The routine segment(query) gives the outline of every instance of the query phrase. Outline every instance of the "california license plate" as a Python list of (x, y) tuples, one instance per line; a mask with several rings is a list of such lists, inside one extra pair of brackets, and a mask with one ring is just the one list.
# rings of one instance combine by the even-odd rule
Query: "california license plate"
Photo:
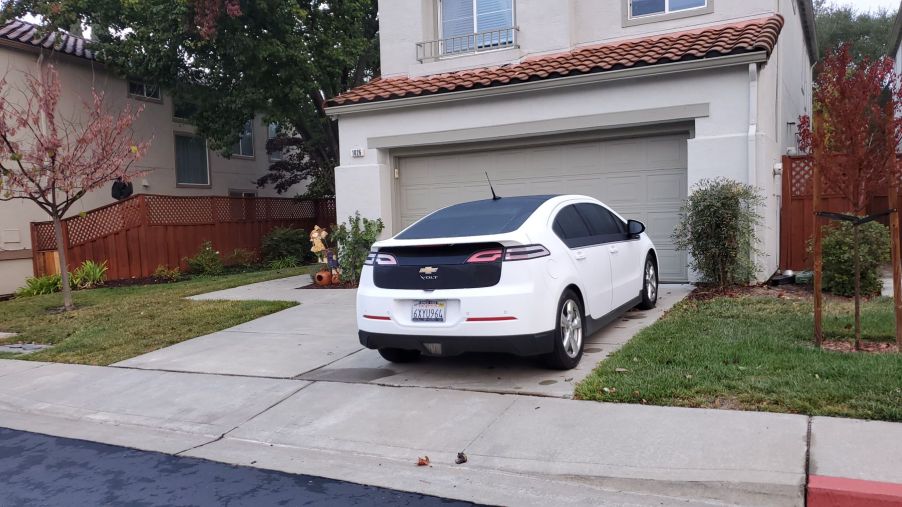
[(428, 301), (417, 301), (413, 303), (411, 311), (411, 319), (415, 322), (445, 322), (445, 317), (446, 301), (426, 300)]

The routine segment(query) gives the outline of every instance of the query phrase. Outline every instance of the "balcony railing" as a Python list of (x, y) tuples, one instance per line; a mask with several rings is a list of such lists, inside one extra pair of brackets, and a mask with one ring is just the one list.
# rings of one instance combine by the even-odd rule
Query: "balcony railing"
[(430, 41), (416, 43), (417, 59), (420, 63), (439, 59), (443, 57), (483, 52), (506, 48), (516, 47), (518, 27), (509, 27), (500, 29), (449, 37)]

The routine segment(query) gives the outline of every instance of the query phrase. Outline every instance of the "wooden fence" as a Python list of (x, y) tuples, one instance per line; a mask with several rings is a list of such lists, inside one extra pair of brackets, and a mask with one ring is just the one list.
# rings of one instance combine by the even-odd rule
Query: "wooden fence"
[[(324, 227), (336, 223), (334, 199), (298, 200), (289, 198), (172, 196), (139, 194), (119, 202), (98, 208), (84, 214), (63, 220), (63, 235), (70, 270), (87, 259), (97, 262), (107, 261), (109, 268), (107, 278), (111, 280), (147, 277), (160, 265), (185, 267), (184, 258), (195, 254), (204, 241), (211, 241), (224, 258), (238, 248), (259, 252), (263, 237), (275, 227), (295, 227), (310, 231), (316, 223)], [(36, 276), (58, 272), (55, 254), (56, 243), (51, 222), (31, 223), (34, 269)]]
[[(783, 157), (782, 190), (782, 200), (780, 214), (780, 268), (797, 270), (812, 269), (813, 263), (807, 252), (807, 246), (814, 233), (814, 217), (812, 211), (812, 163), (810, 157)], [(823, 192), (821, 210), (835, 212), (849, 212), (850, 208), (845, 199), (825, 184)], [(873, 197), (866, 211), (870, 214), (886, 211), (889, 207), (888, 196), (886, 194)], [(884, 217), (881, 222), (888, 226), (888, 217)], [(895, 207), (900, 209), (901, 201)]]

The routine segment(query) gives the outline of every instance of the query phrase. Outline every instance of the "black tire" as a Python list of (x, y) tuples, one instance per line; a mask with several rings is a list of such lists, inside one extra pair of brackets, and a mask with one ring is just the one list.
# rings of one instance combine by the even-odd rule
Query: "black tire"
[(389, 362), (398, 363), (409, 363), (418, 360), (421, 354), (418, 350), (401, 349), (393, 348), (381, 348), (377, 350), (381, 356)]
[[(568, 370), (577, 366), (582, 358), (586, 334), (586, 324), (585, 313), (579, 298), (573, 290), (568, 289), (562, 295), (557, 306), (556, 319), (556, 325), (554, 335), (554, 350), (546, 358), (546, 363), (551, 369)], [(562, 326), (563, 317), (568, 314), (572, 315), (569, 326)], [(574, 347), (574, 338), (578, 343)]]
[(645, 310), (653, 309), (657, 304), (659, 286), (657, 265), (654, 258), (649, 254), (646, 258), (645, 264), (643, 272), (642, 301), (636, 306), (640, 309)]

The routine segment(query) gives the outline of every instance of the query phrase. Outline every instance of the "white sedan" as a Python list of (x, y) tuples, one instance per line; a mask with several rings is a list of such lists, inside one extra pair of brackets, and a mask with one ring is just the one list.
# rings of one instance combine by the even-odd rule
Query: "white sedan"
[(390, 239), (375, 243), (363, 269), (357, 296), (357, 319), (360, 343), (393, 362), (411, 362), (421, 355), (447, 356), (470, 352), (503, 352), (525, 356), (544, 355), (552, 368), (567, 369), (577, 366), (582, 356), (585, 338), (633, 307), (652, 309), (658, 298), (657, 255), (641, 221), (626, 220), (594, 198), (576, 195), (552, 196), (546, 195), (497, 198), (458, 204), (433, 212)]

